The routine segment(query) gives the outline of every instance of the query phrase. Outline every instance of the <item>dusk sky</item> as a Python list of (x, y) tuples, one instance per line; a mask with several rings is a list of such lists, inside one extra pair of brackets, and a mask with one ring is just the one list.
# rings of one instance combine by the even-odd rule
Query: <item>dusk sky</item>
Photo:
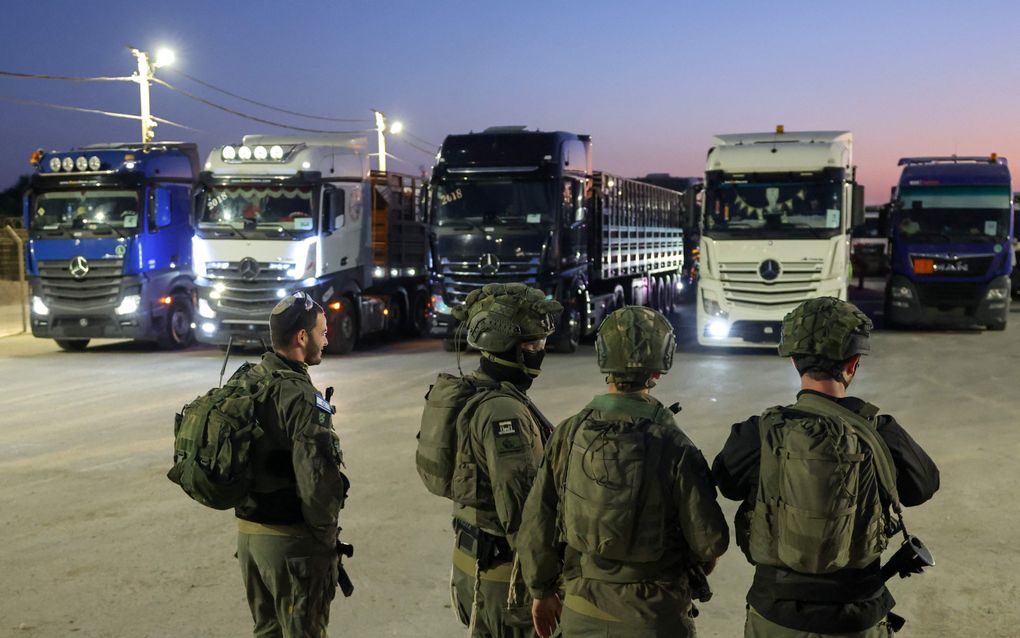
[[(896, 159), (906, 155), (998, 153), (1020, 163), (1020, 63), (1016, 34), (1020, 5), (1004, 2), (699, 2), (467, 2), (225, 1), (125, 2), (22, 1), (5, 3), (0, 65), (2, 71), (75, 76), (128, 76), (136, 67), (127, 45), (154, 52), (165, 45), (177, 53), (174, 68), (159, 69), (156, 76), (216, 103), (261, 118), (308, 128), (369, 129), (374, 107), (403, 122), (413, 136), (438, 144), (446, 134), (508, 124), (592, 134), (594, 168), (631, 176), (654, 172), (699, 175), (713, 134), (772, 130), (778, 123), (791, 130), (845, 129), (854, 132), (858, 181), (866, 186), (868, 203), (885, 202), (897, 174)], [(30, 170), (28, 158), (34, 148), (63, 149), (90, 143), (139, 140), (138, 122), (15, 103), (8, 98), (138, 114), (138, 85), (125, 82), (89, 83), (0, 78), (0, 190)], [(213, 109), (160, 86), (152, 87), (153, 114), (198, 129), (193, 131), (159, 125), (155, 139), (197, 141), (203, 158), (216, 145), (238, 141), (244, 133), (286, 132)], [(241, 96), (297, 112), (364, 121), (346, 124), (305, 119), (267, 110), (213, 91), (179, 75), (174, 69)], [(431, 165), (432, 157), (397, 139), (391, 140), (392, 170), (416, 173)]]

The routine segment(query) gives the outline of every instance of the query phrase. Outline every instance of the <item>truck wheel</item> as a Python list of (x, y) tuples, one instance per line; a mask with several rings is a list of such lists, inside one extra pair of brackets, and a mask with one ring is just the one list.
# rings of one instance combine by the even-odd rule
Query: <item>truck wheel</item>
[(999, 322), (993, 323), (987, 325), (987, 329), (991, 331), (1001, 331), (1005, 330), (1007, 324), (1004, 320), (1003, 322)]
[(90, 341), (89, 339), (75, 339), (73, 340), (57, 339), (55, 341), (62, 350), (69, 352), (81, 352), (85, 350)]
[(163, 333), (157, 339), (157, 344), (160, 349), (167, 350), (174, 350), (186, 348), (194, 342), (194, 334), (191, 327), (193, 314), (190, 299), (183, 295), (175, 295), (168, 309)]
[(351, 352), (356, 345), (358, 334), (358, 328), (354, 302), (347, 296), (341, 298), (341, 306), (339, 310), (332, 313), (332, 317), (329, 323), (327, 352), (334, 354), (346, 354)]
[(394, 295), (389, 298), (386, 307), (386, 333), (393, 337), (400, 336), (405, 330), (405, 314), (403, 311), (403, 304), (400, 298)]
[(564, 313), (562, 323), (556, 339), (552, 345), (555, 351), (568, 354), (576, 351), (578, 347), (581, 335), (582, 327), (582, 319), (581, 314), (573, 304), (569, 305)]
[(427, 334), (429, 327), (429, 295), (424, 291), (417, 291), (412, 298), (411, 307), (405, 323), (405, 330), (407, 335), (413, 337), (421, 337)]

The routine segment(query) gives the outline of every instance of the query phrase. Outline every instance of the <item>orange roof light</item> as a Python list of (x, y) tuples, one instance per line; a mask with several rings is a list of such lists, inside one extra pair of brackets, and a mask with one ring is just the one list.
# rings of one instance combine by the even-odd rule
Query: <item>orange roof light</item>
[(45, 152), (41, 149), (37, 149), (31, 153), (30, 160), (30, 164), (33, 166), (38, 166)]
[(776, 134), (783, 134), (785, 133), (785, 129), (784, 125), (781, 124), (776, 126)]
[(998, 157), (997, 153), (993, 152), (990, 156), (990, 160), (992, 163), (996, 163), (998, 158)]

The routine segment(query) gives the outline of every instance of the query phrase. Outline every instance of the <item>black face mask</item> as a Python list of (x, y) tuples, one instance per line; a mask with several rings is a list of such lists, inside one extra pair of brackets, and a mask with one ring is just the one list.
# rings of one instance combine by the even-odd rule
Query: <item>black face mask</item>
[[(533, 376), (520, 368), (500, 364), (484, 356), (480, 360), (480, 367), (482, 371), (497, 381), (505, 381), (511, 383), (521, 390), (526, 390), (530, 388), (537, 374)], [(536, 352), (523, 351), (524, 366), (539, 371), (545, 353), (544, 351)], [(519, 350), (515, 348), (506, 352), (492, 353), (495, 358), (505, 361), (517, 363)]]
[[(524, 365), (528, 368), (535, 370), (540, 370), (545, 354), (545, 350), (538, 351), (522, 351), (524, 363)], [(533, 374), (527, 373), (532, 378), (538, 377), (537, 373)]]

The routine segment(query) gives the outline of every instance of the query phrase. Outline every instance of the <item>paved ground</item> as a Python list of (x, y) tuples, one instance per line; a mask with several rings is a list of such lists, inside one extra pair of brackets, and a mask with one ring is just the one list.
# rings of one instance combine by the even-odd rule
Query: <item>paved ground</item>
[[(143, 345), (109, 342), (79, 354), (61, 353), (53, 343), (22, 336), (0, 339), (0, 530), (0, 636), (224, 637), (246, 635), (250, 621), (234, 556), (235, 530), (231, 515), (198, 507), (167, 480), (173, 412), (217, 381), (222, 352), (198, 347), (179, 353), (161, 353)], [(937, 569), (891, 586), (912, 636), (1020, 636), (1020, 554), (1015, 550), (1020, 517), (1014, 494), (1020, 478), (1020, 400), (1017, 389), (1020, 354), (1020, 314), (1016, 314), (1006, 332), (879, 332), (853, 390), (896, 416), (941, 465), (943, 487), (930, 504), (907, 512), (907, 525), (936, 552)], [(358, 588), (354, 597), (333, 602), (333, 636), (462, 636), (448, 604), (450, 537), (448, 504), (424, 491), (413, 469), (414, 440), (424, 392), (437, 371), (455, 368), (454, 357), (429, 340), (368, 347), (352, 356), (329, 358), (312, 372), (318, 385), (336, 385), (337, 421), (353, 486), (342, 525), (358, 552), (348, 568)], [(683, 403), (682, 426), (710, 459), (720, 449), (732, 422), (793, 397), (796, 379), (789, 365), (765, 352), (704, 352), (691, 344), (690, 306), (679, 321), (683, 338), (674, 369), (655, 390), (663, 400)], [(551, 355), (532, 394), (554, 422), (580, 408), (601, 386), (590, 344), (571, 356)], [(711, 578), (716, 596), (699, 617), (699, 636), (741, 636), (743, 599), (752, 571), (734, 547)], [(730, 520), (736, 504), (725, 503)]]

